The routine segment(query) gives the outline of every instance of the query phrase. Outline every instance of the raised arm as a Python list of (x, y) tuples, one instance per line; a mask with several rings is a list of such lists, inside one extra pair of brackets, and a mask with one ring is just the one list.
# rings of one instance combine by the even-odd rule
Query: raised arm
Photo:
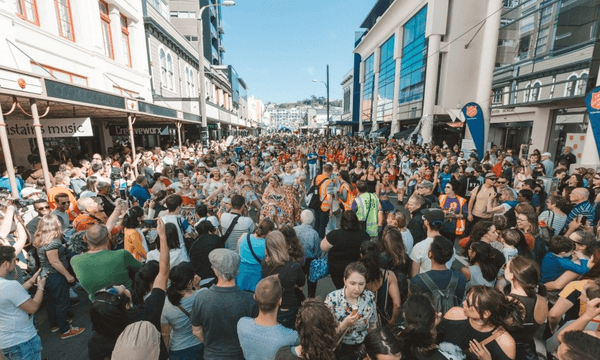
[(153, 289), (156, 288), (160, 289), (166, 292), (168, 279), (170, 268), (170, 257), (168, 243), (167, 245), (166, 228), (165, 224), (160, 217), (157, 221), (157, 232), (159, 237), (160, 245), (159, 272), (153, 284)]

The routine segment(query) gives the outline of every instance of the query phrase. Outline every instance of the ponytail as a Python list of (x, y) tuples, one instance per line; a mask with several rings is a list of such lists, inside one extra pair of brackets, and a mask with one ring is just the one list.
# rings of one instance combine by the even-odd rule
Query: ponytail
[(366, 241), (361, 244), (360, 249), (361, 258), (360, 261), (364, 265), (367, 270), (366, 283), (375, 283), (379, 281), (382, 277), (381, 271), (379, 249), (378, 243), (371, 241)]
[(151, 289), (153, 283), (159, 272), (159, 265), (158, 261), (149, 261), (139, 269), (135, 274), (133, 281), (132, 289), (131, 293), (132, 297), (132, 302), (134, 306), (141, 305), (144, 301), (144, 297)]
[(172, 268), (169, 275), (169, 279), (171, 282), (167, 290), (167, 297), (169, 301), (172, 305), (177, 306), (181, 304), (181, 299), (183, 298), (183, 294), (181, 292), (187, 289), (190, 282), (194, 280), (195, 272), (193, 268), (190, 263), (184, 262)]

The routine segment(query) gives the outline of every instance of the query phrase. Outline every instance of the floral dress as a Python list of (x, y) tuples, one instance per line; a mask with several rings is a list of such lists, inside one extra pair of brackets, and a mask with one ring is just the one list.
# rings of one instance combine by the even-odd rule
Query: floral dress
[[(350, 345), (354, 345), (361, 344), (364, 340), (368, 332), (369, 327), (377, 322), (377, 313), (374, 293), (368, 290), (364, 290), (363, 294), (359, 298), (357, 303), (358, 307), (359, 320), (354, 326), (348, 329), (342, 339), (342, 343)], [(352, 313), (352, 308), (346, 299), (344, 294), (345, 288), (333, 291), (326, 296), (325, 303), (331, 310), (339, 324)]]

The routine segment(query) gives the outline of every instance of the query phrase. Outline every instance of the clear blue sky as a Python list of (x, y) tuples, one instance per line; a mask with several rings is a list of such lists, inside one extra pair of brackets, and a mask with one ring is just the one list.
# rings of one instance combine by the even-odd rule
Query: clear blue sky
[(313, 79), (326, 81), (326, 65), (330, 64), (330, 99), (342, 99), (341, 81), (343, 77), (353, 66), (353, 52), (355, 33), (377, 0), (269, 0), (236, 0), (236, 5), (232, 7), (222, 7), (222, 17), (225, 30), (224, 43), (226, 49), (225, 63), (233, 66), (248, 86), (248, 96), (253, 95), (265, 102), (285, 102), (305, 99), (312, 95), (319, 96), (326, 96), (325, 86), (321, 83), (313, 83)]

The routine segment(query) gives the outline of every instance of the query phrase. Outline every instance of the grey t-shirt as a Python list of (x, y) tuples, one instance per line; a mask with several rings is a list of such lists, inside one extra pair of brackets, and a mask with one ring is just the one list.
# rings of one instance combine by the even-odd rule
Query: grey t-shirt
[[(227, 239), (225, 243), (225, 247), (233, 251), (237, 251), (237, 246), (238, 240), (242, 234), (247, 233), (253, 233), (255, 228), (253, 220), (250, 217), (240, 216), (232, 231), (230, 235)], [(228, 213), (224, 213), (221, 217), (221, 233), (225, 235), (233, 220), (239, 214)]]
[(214, 285), (209, 289), (201, 290), (195, 300), (192, 308), (191, 319), (192, 326), (202, 326), (204, 335), (204, 360), (245, 360), (238, 338), (237, 327), (238, 320), (246, 316), (256, 316), (258, 313), (252, 293), (241, 291), (237, 286), (229, 287), (221, 287)]
[(44, 269), (48, 269), (48, 273), (58, 273), (58, 271), (51, 265), (47, 256), (47, 252), (53, 250), (58, 250), (59, 259), (65, 268), (68, 268), (68, 262), (66, 254), (66, 250), (62, 243), (59, 239), (55, 239), (47, 244), (38, 248), (38, 254), (40, 261), (40, 268)]
[(284, 346), (299, 345), (299, 340), (297, 331), (289, 329), (280, 324), (273, 326), (262, 326), (255, 323), (254, 319), (247, 317), (243, 317), (238, 321), (237, 328), (238, 337), (246, 360), (274, 360), (278, 349)]
[[(200, 344), (197, 338), (192, 334), (192, 329), (190, 319), (182, 310), (170, 303), (170, 301), (166, 301), (163, 308), (161, 316), (161, 324), (170, 324), (172, 330), (170, 338), (169, 350), (172, 351), (183, 350)], [(193, 295), (181, 300), (181, 306), (191, 314), (193, 304), (196, 297), (201, 291), (197, 291)]]

